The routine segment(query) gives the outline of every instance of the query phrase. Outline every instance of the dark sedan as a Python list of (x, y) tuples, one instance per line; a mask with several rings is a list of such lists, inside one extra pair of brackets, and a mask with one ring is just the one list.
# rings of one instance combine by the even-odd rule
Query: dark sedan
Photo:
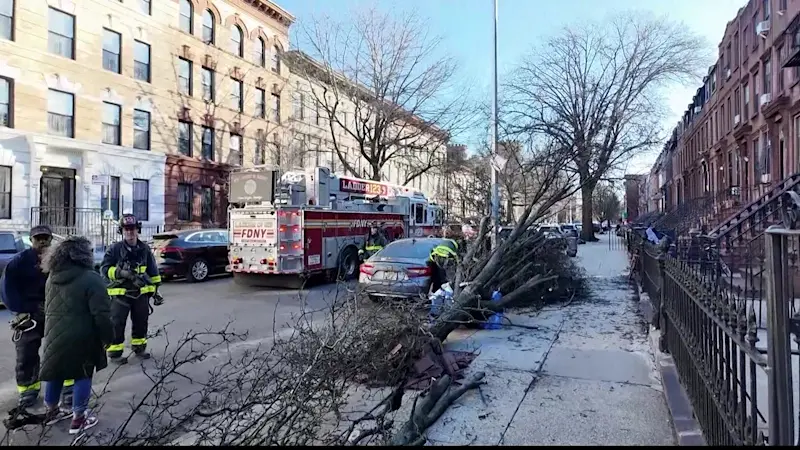
[(6, 266), (14, 255), (24, 250), (26, 246), (23, 238), (26, 233), (10, 230), (2, 230), (0, 233), (0, 275), (4, 271)]
[(191, 230), (162, 233), (153, 236), (152, 248), (162, 276), (166, 279), (174, 277), (186, 277), (189, 281), (196, 282), (204, 281), (211, 275), (219, 273), (225, 273), (225, 267), (228, 263), (228, 232), (224, 229), (205, 229), (203, 230)]

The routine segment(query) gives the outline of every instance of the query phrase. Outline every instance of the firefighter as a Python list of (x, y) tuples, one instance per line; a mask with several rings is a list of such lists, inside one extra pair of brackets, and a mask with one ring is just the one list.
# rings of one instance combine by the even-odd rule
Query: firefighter
[(388, 244), (387, 240), (383, 232), (379, 228), (377, 224), (373, 222), (370, 227), (370, 231), (363, 248), (358, 251), (363, 260), (368, 258), (379, 251)]
[(150, 297), (155, 299), (154, 305), (160, 305), (163, 301), (157, 293), (157, 289), (161, 282), (159, 270), (152, 252), (148, 245), (139, 240), (142, 225), (133, 214), (124, 214), (120, 220), (118, 232), (124, 236), (122, 240), (111, 245), (106, 252), (101, 267), (101, 274), (109, 282), (108, 295), (112, 298), (111, 313), (114, 330), (114, 339), (106, 350), (111, 362), (120, 363), (126, 362), (123, 357), (126, 324), (129, 313), (132, 325), (130, 346), (134, 354), (146, 360), (151, 355), (146, 351), (148, 324), (150, 309)]
[(458, 260), (457, 252), (448, 246), (440, 244), (432, 249), (428, 261), (431, 271), (431, 292), (437, 292), (448, 280), (447, 269), (451, 267), (455, 262), (456, 264)]
[[(8, 262), (0, 282), (3, 303), (15, 315), (11, 322), (12, 336), (16, 351), (16, 379), (19, 396), (19, 406), (30, 407), (37, 401), (41, 386), (39, 379), (40, 359), (39, 352), (44, 334), (44, 316), (45, 286), (48, 275), (41, 270), (41, 257), (52, 242), (52, 232), (47, 225), (37, 225), (30, 230), (31, 248), (24, 250), (16, 255)], [(71, 406), (74, 380), (66, 380), (61, 403), (66, 407)]]

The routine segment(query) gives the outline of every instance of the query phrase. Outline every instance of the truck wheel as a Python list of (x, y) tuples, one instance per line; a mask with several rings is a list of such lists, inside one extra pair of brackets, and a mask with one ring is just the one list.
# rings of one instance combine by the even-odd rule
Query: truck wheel
[(353, 248), (349, 248), (341, 255), (337, 275), (337, 280), (342, 281), (352, 280), (357, 274), (359, 264), (357, 252)]

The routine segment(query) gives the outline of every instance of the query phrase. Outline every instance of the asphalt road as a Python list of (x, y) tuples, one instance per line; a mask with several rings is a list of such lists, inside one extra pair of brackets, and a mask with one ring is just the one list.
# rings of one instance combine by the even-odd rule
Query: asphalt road
[[(240, 344), (242, 348), (253, 348), (257, 345), (271, 342), (274, 332), (284, 330), (291, 326), (303, 312), (324, 310), (325, 306), (337, 295), (341, 295), (348, 286), (342, 285), (316, 283), (303, 291), (283, 289), (250, 288), (237, 285), (230, 277), (223, 277), (196, 284), (183, 281), (168, 282), (162, 286), (161, 291), (165, 299), (165, 304), (155, 308), (149, 326), (151, 333), (165, 326), (172, 346), (182, 334), (190, 331), (219, 330), (230, 322), (231, 330), (248, 333), (247, 341)], [(99, 372), (95, 377), (95, 390), (103, 385), (116, 368), (108, 393), (102, 399), (103, 407), (101, 419), (108, 426), (114, 421), (112, 415), (123, 414), (128, 401), (148, 388), (151, 383), (144, 377), (140, 363), (136, 362), (118, 368), (114, 367)], [(11, 339), (11, 331), (8, 326), (0, 326), (0, 382), (0, 409), (3, 415), (16, 404), (17, 393), (14, 377), (15, 352)], [(163, 335), (149, 339), (148, 348), (156, 360), (163, 355), (167, 341)], [(8, 322), (11, 313), (0, 309), (0, 324)], [(206, 373), (208, 368), (198, 366), (197, 371)], [(16, 444), (22, 444), (24, 439), (15, 438)], [(126, 341), (131, 337), (129, 324)], [(315, 318), (321, 318), (321, 313), (314, 313)], [(6, 431), (0, 426), (0, 435)], [(143, 364), (153, 364), (152, 360)], [(64, 433), (66, 439), (66, 424)]]

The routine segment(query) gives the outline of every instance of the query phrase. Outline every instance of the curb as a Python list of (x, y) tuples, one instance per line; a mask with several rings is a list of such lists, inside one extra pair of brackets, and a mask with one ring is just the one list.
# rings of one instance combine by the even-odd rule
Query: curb
[(642, 314), (648, 325), (648, 339), (659, 373), (662, 385), (662, 389), (670, 416), (674, 433), (678, 446), (707, 446), (700, 426), (695, 417), (693, 408), (684, 388), (680, 382), (680, 378), (672, 356), (659, 351), (659, 342), (662, 332), (651, 325), (655, 309), (649, 297), (641, 294), (640, 286), (636, 281), (630, 281), (633, 288), (632, 300), (637, 302), (640, 314)]

